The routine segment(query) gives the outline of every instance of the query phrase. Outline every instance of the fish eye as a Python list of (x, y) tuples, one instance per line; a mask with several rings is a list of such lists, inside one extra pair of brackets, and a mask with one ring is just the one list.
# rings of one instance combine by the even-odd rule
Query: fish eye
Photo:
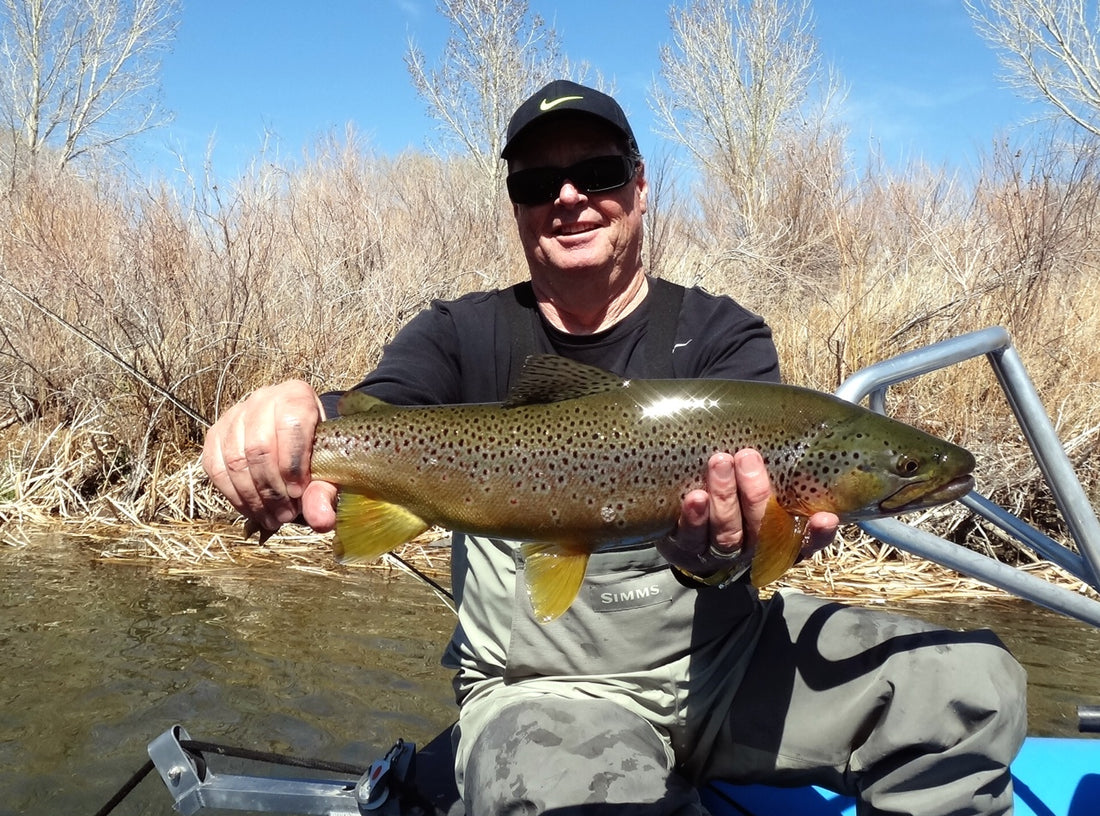
[(920, 467), (920, 463), (917, 459), (904, 455), (899, 457), (896, 463), (896, 469), (899, 474), (907, 476), (916, 474)]

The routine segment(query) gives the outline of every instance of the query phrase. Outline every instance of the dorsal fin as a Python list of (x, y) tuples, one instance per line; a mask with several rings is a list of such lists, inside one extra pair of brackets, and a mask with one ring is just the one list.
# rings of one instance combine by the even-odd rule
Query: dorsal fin
[(345, 393), (339, 400), (337, 404), (337, 409), (340, 416), (347, 416), (367, 412), (388, 404), (381, 400), (363, 392), (353, 390)]
[(557, 355), (544, 354), (528, 356), (516, 382), (504, 403), (505, 407), (514, 407), (527, 404), (554, 402), (599, 394), (625, 387), (628, 381), (605, 370), (579, 363)]

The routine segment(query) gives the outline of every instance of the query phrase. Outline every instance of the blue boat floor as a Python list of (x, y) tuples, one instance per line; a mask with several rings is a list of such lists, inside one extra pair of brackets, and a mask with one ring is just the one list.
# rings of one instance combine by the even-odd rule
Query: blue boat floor
[[(1014, 765), (1015, 816), (1100, 816), (1100, 739), (1028, 737)], [(761, 785), (738, 786), (719, 782), (708, 786), (700, 792), (704, 803), (713, 816), (855, 816), (855, 799), (814, 787), (784, 789)], [(463, 809), (454, 784), (449, 728), (417, 752), (416, 759), (416, 777), (424, 788), (420, 789), (440, 812), (452, 816), (462, 816)]]

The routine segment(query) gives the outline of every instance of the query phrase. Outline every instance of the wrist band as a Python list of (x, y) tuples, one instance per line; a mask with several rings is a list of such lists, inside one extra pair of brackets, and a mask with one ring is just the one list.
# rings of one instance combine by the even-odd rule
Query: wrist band
[[(745, 574), (751, 566), (751, 562), (742, 564), (740, 560), (744, 550), (739, 549), (733, 552), (719, 550), (710, 544), (706, 556), (697, 556), (701, 566), (706, 565), (707, 558), (728, 564), (728, 567), (721, 568), (709, 575), (700, 575), (670, 561), (670, 565), (680, 583), (693, 588), (709, 587), (724, 588), (735, 582)], [(672, 547), (676, 546), (675, 536), (669, 532), (658, 545), (658, 549), (663, 544)]]
[(690, 572), (674, 564), (670, 564), (674, 571), (699, 586), (714, 587), (722, 590), (735, 582), (749, 569), (748, 565), (741, 567), (735, 566), (725, 570), (721, 570), (709, 576), (700, 576)]
[(712, 544), (708, 547), (708, 551), (711, 557), (724, 561), (728, 561), (736, 559), (741, 556), (743, 550), (739, 547), (733, 551), (727, 551), (718, 549)]

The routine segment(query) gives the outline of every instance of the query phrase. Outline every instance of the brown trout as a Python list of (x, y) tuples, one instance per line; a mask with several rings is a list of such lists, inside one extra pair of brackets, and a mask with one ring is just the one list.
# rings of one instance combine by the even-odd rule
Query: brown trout
[(505, 403), (398, 408), (356, 391), (346, 394), (339, 405), (340, 416), (318, 426), (312, 456), (312, 476), (339, 485), (335, 547), (339, 559), (375, 559), (434, 525), (462, 532), (522, 541), (528, 591), (536, 617), (548, 622), (568, 609), (581, 585), (591, 551), (608, 542), (654, 540), (674, 529), (685, 493), (703, 486), (709, 458), (716, 452), (755, 448), (761, 452), (774, 488), (751, 565), (751, 582), (760, 587), (778, 578), (794, 563), (801, 549), (805, 519), (817, 511), (831, 511), (847, 522), (900, 514), (957, 499), (971, 489), (974, 458), (962, 448), (828, 394), (788, 385), (726, 380), (630, 380), (556, 356), (531, 357)]

